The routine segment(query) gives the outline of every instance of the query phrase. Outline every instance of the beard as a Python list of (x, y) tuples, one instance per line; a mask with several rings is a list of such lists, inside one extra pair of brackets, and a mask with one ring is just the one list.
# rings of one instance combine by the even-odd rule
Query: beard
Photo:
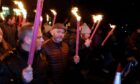
[(63, 38), (58, 37), (60, 38), (55, 38), (55, 42), (58, 43), (62, 42)]

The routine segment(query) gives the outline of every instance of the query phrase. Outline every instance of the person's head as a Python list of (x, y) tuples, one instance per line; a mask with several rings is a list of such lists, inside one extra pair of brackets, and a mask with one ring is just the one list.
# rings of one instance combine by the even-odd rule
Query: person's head
[(7, 17), (6, 15), (6, 23), (10, 25), (14, 25), (16, 22), (16, 16), (12, 15), (8, 15)]
[(66, 30), (66, 26), (65, 28), (64, 24), (60, 23), (56, 23), (53, 27), (50, 33), (51, 33), (53, 41), (57, 43), (59, 43), (63, 40)]
[[(27, 24), (22, 27), (20, 32), (19, 33), (19, 40), (21, 43), (21, 47), (27, 51), (31, 50), (30, 49), (31, 43), (32, 43), (33, 31), (33, 24), (29, 23)], [(37, 37), (36, 40), (36, 50), (40, 50), (42, 45), (43, 40), (44, 41), (42, 37), (42, 32), (41, 34), (40, 28), (39, 30), (36, 37)]]
[(91, 30), (85, 22), (81, 27), (81, 37), (84, 39), (88, 39), (90, 37), (91, 31)]

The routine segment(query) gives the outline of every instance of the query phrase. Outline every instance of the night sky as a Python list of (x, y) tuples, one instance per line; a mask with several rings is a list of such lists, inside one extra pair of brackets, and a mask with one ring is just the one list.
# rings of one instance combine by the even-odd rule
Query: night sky
[[(70, 10), (72, 6), (77, 6), (79, 8), (79, 12), (83, 19), (87, 21), (87, 20), (91, 20), (91, 15), (93, 14), (100, 13), (104, 15), (104, 20), (114, 23), (119, 24), (126, 24), (135, 25), (139, 25), (140, 21), (140, 15), (139, 10), (140, 6), (138, 0), (44, 0), (43, 15), (45, 11), (46, 12), (48, 13), (50, 12), (49, 9), (52, 8), (56, 9), (57, 13), (58, 11), (58, 16), (57, 20), (59, 20), (61, 19), (62, 21), (66, 19), (67, 17), (71, 16), (71, 14)], [(36, 3), (35, 0), (23, 0), (26, 1), (28, 8), (32, 8), (36, 7)]]
[[(115, 24), (132, 26), (139, 27), (140, 21), (140, 15), (139, 10), (140, 6), (138, 0), (44, 0), (43, 14), (47, 13), (51, 15), (49, 16), (53, 16), (50, 11), (50, 9), (54, 9), (56, 10), (58, 14), (56, 22), (64, 22), (66, 18), (68, 18), (72, 16), (71, 12), (70, 11), (72, 6), (77, 6), (79, 8), (79, 12), (83, 19), (84, 20), (89, 22), (93, 21), (91, 19), (91, 15), (94, 14), (100, 13), (104, 15), (104, 21), (107, 22), (113, 23)], [(32, 14), (33, 9), (37, 8), (36, 7), (37, 0), (21, 0), (26, 4), (24, 4), (25, 6), (28, 10), (28, 14)], [(10, 2), (13, 0), (3, 0), (3, 4), (7, 4), (9, 5), (13, 4)]]

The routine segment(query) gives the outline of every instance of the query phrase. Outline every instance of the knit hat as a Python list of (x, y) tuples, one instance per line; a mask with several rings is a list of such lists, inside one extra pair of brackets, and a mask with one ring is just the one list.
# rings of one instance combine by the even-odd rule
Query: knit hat
[(91, 33), (91, 30), (85, 22), (81, 27), (81, 33), (83, 34), (87, 33)]
[(55, 25), (51, 28), (54, 29), (62, 29), (66, 30), (66, 26), (65, 28), (64, 24), (60, 23), (58, 23), (54, 24)]

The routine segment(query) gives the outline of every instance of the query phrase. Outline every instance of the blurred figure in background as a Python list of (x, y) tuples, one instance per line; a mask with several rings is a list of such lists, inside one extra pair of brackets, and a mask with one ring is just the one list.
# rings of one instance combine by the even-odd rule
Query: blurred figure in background
[(4, 37), (4, 34), (1, 28), (0, 29), (0, 84), (6, 84), (6, 80), (8, 80), (8, 76), (7, 78), (8, 74), (8, 72), (9, 72), (7, 67), (4, 62), (5, 59), (9, 56), (11, 56), (9, 55), (13, 53), (13, 50), (12, 49), (9, 45), (6, 41), (5, 42), (3, 35)]
[(1, 29), (2, 28), (4, 34), (4, 38), (7, 43), (8, 41), (8, 43), (12, 48), (16, 48), (17, 44), (18, 37), (17, 34), (16, 21), (16, 16), (12, 15), (8, 15), (5, 20), (2, 24), (0, 24)]
[(124, 64), (126, 65), (123, 75), (123, 84), (130, 84), (134, 83), (138, 84), (140, 83), (139, 79), (140, 81), (140, 76), (137, 74), (140, 74), (140, 64), (139, 66), (140, 59), (139, 54), (140, 56), (140, 28), (138, 28), (135, 30), (129, 35), (128, 36), (126, 39), (126, 42), (127, 46), (126, 44), (125, 55), (125, 62)]
[(3, 60), (4, 59), (3, 56), (5, 53), (6, 52), (11, 49), (9, 45), (4, 39), (4, 34), (1, 28), (0, 29), (0, 60)]

